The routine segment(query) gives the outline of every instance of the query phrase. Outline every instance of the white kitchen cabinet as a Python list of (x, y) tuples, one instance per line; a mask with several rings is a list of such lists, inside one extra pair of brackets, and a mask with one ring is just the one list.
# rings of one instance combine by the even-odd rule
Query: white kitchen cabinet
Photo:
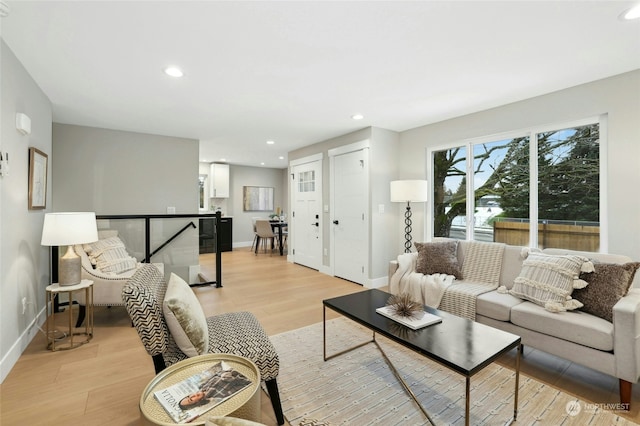
[(212, 163), (210, 173), (210, 192), (209, 196), (212, 198), (229, 198), (229, 165), (227, 164)]

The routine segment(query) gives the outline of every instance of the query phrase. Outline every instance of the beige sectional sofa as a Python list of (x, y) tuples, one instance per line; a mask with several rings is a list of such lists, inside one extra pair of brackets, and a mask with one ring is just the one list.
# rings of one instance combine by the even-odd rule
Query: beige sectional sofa
[[(478, 275), (467, 267), (466, 271), (471, 280), (463, 275), (452, 282), (441, 281), (446, 288), (437, 307), (511, 333), (521, 336), (523, 344), (569, 360), (615, 377), (619, 379), (621, 403), (630, 405), (632, 383), (637, 383), (640, 377), (640, 287), (640, 274), (636, 274), (633, 287), (614, 305), (611, 321), (584, 311), (586, 307), (562, 312), (553, 312), (541, 305), (515, 296), (509, 292), (522, 272), (527, 248), (503, 245), (501, 252), (492, 251), (490, 243), (459, 241), (455, 252), (461, 271), (465, 271), (465, 256), (474, 248), (473, 268), (481, 270), (486, 263), (488, 268), (497, 268), (491, 257), (501, 257), (495, 282), (478, 291), (486, 283), (473, 282)], [(433, 295), (428, 295), (427, 284), (417, 271), (418, 253), (402, 254), (389, 265), (390, 292), (394, 294), (407, 293), (423, 298), (422, 303), (433, 299)], [(627, 256), (553, 249), (544, 249), (542, 253), (556, 256), (565, 255), (576, 255), (591, 259), (599, 269), (598, 263), (617, 264), (628, 264), (633, 261)], [(461, 298), (456, 294), (472, 288), (473, 297)], [(478, 253), (484, 253), (484, 258), (478, 257)], [(438, 241), (453, 241), (444, 239)]]

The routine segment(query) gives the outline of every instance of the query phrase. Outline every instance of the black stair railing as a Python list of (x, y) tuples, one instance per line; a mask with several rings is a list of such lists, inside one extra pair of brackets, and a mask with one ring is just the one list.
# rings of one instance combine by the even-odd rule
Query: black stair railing
[[(191, 227), (195, 229), (196, 225), (192, 222), (189, 223), (182, 228), (166, 241), (157, 248), (157, 249), (150, 253), (148, 257), (149, 259), (156, 254), (181, 234), (189, 228)], [(144, 262), (148, 261), (145, 257)]]
[[(216, 258), (216, 280), (202, 283), (189, 284), (193, 286), (202, 285), (214, 285), (218, 288), (222, 287), (222, 272), (221, 251), (218, 245), (218, 240), (217, 235), (220, 224), (221, 216), (220, 211), (213, 214), (177, 214), (155, 215), (96, 215), (96, 220), (114, 220), (133, 219), (144, 220), (145, 257), (140, 263), (151, 263), (151, 257), (160, 251), (187, 229), (191, 227), (196, 228), (195, 224), (191, 222), (185, 226), (156, 249), (157, 250), (151, 251), (150, 235), (151, 235), (151, 219), (158, 219), (189, 218), (214, 218), (214, 243)], [(52, 272), (51, 277), (53, 282), (58, 282), (58, 267), (57, 263), (58, 255), (58, 247), (52, 247), (52, 263), (51, 261)]]

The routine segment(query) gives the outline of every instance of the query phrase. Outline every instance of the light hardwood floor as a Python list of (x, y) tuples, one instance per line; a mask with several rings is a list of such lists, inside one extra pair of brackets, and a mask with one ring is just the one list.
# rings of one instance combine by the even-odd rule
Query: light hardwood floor
[[(154, 368), (123, 308), (97, 307), (95, 314), (95, 336), (90, 343), (69, 351), (52, 352), (45, 349), (44, 335), (38, 333), (0, 387), (0, 425), (141, 425), (138, 403), (141, 392), (154, 375)], [(256, 315), (270, 336), (322, 321), (322, 299), (364, 290), (362, 286), (320, 273), (314, 270), (286, 262), (286, 257), (261, 253), (256, 256), (247, 247), (223, 253), (223, 288), (193, 287), (207, 315), (242, 310), (251, 311)], [(601, 404), (617, 402), (617, 380), (585, 368), (526, 347), (521, 369), (523, 373), (592, 403)], [(632, 410), (623, 416), (636, 422), (640, 422), (640, 385), (635, 385), (633, 395)], [(262, 423), (275, 426), (276, 422), (267, 394), (262, 393)], [(213, 278), (214, 255), (201, 255), (201, 266), (204, 274)], [(500, 362), (509, 366), (513, 364), (513, 356), (508, 355)]]

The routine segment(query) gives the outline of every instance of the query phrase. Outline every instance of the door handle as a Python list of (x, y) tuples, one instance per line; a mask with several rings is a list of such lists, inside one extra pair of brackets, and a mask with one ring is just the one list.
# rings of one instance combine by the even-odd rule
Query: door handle
[(315, 222), (315, 223), (310, 224), (313, 226), (319, 227), (319, 222)]
[(338, 225), (339, 223), (339, 221), (338, 220), (334, 220), (333, 223), (333, 224)]

